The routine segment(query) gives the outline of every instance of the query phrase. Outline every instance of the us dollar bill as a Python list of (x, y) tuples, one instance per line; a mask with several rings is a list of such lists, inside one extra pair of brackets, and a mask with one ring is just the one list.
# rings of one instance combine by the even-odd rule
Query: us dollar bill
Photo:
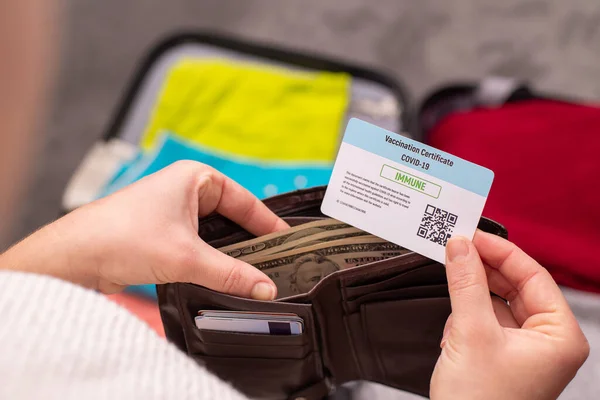
[(357, 237), (364, 237), (375, 238), (375, 236), (369, 234), (357, 228), (351, 227), (352, 228), (338, 229), (314, 234), (303, 237), (296, 240), (288, 241), (278, 246), (272, 247), (262, 251), (257, 252), (247, 256), (243, 256), (239, 257), (240, 260), (251, 263), (254, 259), (266, 256), (272, 254), (279, 253), (291, 250), (310, 246), (332, 241)]
[(256, 258), (252, 260), (251, 264), (268, 275), (274, 282), (278, 289), (278, 298), (290, 296), (309, 292), (320, 280), (337, 271), (405, 254), (408, 250), (379, 238), (373, 237), (354, 237), (328, 242)]
[(277, 232), (250, 240), (219, 248), (220, 251), (234, 258), (244, 257), (279, 246), (286, 243), (308, 236), (328, 231), (350, 228), (349, 225), (333, 219), (325, 219), (304, 224), (282, 231)]

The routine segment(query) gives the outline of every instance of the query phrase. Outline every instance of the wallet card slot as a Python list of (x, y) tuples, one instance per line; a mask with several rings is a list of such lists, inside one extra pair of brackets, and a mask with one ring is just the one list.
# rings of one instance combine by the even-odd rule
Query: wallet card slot
[(366, 343), (370, 350), (367, 354), (374, 357), (379, 367), (374, 370), (375, 376), (371, 377), (374, 381), (403, 390), (409, 391), (424, 396), (428, 396), (430, 378), (440, 353), (440, 343), (447, 318), (451, 311), (449, 298), (445, 297), (433, 298), (401, 300), (362, 304), (360, 310), (362, 328), (365, 333)]
[(448, 288), (447, 284), (438, 284), (436, 285), (432, 285), (414, 286), (375, 292), (361, 296), (351, 301), (347, 301), (347, 309), (348, 313), (352, 313), (357, 312), (361, 305), (369, 303), (382, 302), (397, 300), (406, 300), (428, 298), (448, 297)]
[(305, 357), (312, 349), (304, 334), (284, 336), (263, 334), (258, 334), (203, 330), (196, 328), (192, 319), (185, 323), (187, 339), (187, 351), (189, 355), (222, 356), (227, 357), (285, 359), (289, 358), (297, 359)]
[[(314, 319), (312, 309), (312, 305), (308, 304), (288, 303), (277, 301), (261, 301), (243, 298), (221, 293), (193, 284), (178, 284), (176, 289), (178, 292), (178, 298), (180, 302), (179, 309), (182, 314), (181, 319), (191, 323), (199, 310), (217, 310), (262, 312), (283, 313), (292, 313), (303, 319), (304, 329), (304, 335), (309, 343), (314, 343)], [(194, 331), (198, 328), (193, 324)]]
[[(178, 284), (176, 288), (178, 303), (188, 354), (211, 371), (227, 381), (231, 382), (249, 397), (263, 397), (274, 398), (282, 393), (291, 393), (324, 379), (324, 371), (315, 329), (312, 305), (306, 304), (294, 304), (275, 301), (259, 301), (237, 297), (213, 291), (203, 287), (191, 284)], [(201, 330), (196, 327), (194, 320), (199, 310), (221, 310), (283, 313), (294, 313), (303, 319), (304, 329), (303, 334), (286, 336)]]
[(310, 350), (310, 347), (304, 334), (300, 335), (288, 335), (284, 336), (276, 335), (244, 333), (196, 329), (193, 336), (198, 339), (188, 342), (188, 354), (198, 354), (210, 356), (243, 357), (243, 358), (252, 357), (276, 359), (287, 358), (292, 358), (296, 359), (305, 357)]
[(235, 345), (245, 344), (257, 346), (301, 346), (308, 343), (305, 334), (295, 335), (278, 335), (260, 334), (222, 331), (197, 329), (199, 333), (198, 336), (202, 342), (212, 344)]
[(391, 289), (395, 289), (416, 286), (442, 284), (446, 283), (446, 279), (445, 272), (442, 265), (436, 264), (430, 264), (428, 265), (415, 267), (411, 269), (400, 272), (396, 272), (392, 275), (387, 274), (380, 276), (378, 281), (369, 280), (367, 284), (360, 284), (356, 282), (351, 286), (343, 288), (346, 300), (352, 300), (364, 295)]
[(352, 343), (350, 351), (343, 354), (348, 358), (345, 364), (355, 366), (354, 368), (348, 368), (356, 374), (350, 376), (350, 380), (367, 380), (376, 381), (375, 377), (382, 375), (376, 372), (378, 368), (375, 357), (365, 355), (371, 355), (371, 349), (368, 345), (366, 336), (366, 331), (362, 328), (361, 317), (361, 313), (354, 313), (352, 314), (343, 316), (344, 326), (344, 332)]
[(285, 359), (303, 359), (309, 352), (309, 346), (305, 344), (303, 345), (281, 345), (277, 344), (267, 345), (261, 345), (249, 344), (244, 339), (235, 344), (227, 344), (210, 342), (196, 341), (189, 349), (190, 355), (198, 354), (206, 356), (252, 358)]
[(198, 356), (225, 357), (260, 359), (302, 359), (313, 350), (304, 333), (300, 335), (273, 335), (197, 329), (192, 315), (183, 325), (186, 332), (186, 342), (188, 354), (193, 357)]
[(194, 348), (190, 349), (190, 354), (200, 354), (206, 356), (228, 357), (278, 359), (303, 359), (308, 353), (308, 346), (304, 345), (296, 346), (262, 346), (242, 344), (237, 345), (225, 344), (217, 344), (213, 343), (209, 344), (199, 342), (194, 345)]
[(323, 376), (316, 372), (314, 366), (316, 362), (317, 353), (309, 353), (302, 359), (275, 359), (255, 357), (251, 358), (231, 357), (219, 357), (196, 355), (191, 355), (195, 360), (223, 380), (230, 383), (250, 398), (282, 399), (282, 393), (291, 393), (322, 380)]

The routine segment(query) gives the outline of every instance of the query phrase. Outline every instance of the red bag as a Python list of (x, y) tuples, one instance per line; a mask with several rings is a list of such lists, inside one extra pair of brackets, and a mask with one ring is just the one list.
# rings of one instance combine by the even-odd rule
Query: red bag
[(547, 268), (558, 283), (587, 291), (600, 292), (600, 108), (547, 100), (530, 100), (508, 104), (496, 109), (475, 109), (471, 111), (451, 114), (436, 125), (428, 135), (428, 143), (435, 147), (489, 168), (495, 172), (495, 179), (483, 214), (502, 223), (507, 227), (511, 240)]

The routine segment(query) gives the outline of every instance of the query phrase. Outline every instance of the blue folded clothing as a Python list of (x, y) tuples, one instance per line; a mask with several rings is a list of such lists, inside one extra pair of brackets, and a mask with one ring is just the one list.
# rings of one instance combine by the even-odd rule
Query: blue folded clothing
[(103, 197), (120, 189), (179, 160), (192, 160), (201, 162), (211, 166), (242, 185), (260, 199), (295, 190), (328, 184), (333, 165), (321, 165), (263, 162), (259, 160), (249, 160), (205, 150), (199, 146), (183, 140), (172, 134), (166, 134), (155, 150), (147, 154), (141, 153), (132, 161), (125, 163), (101, 192), (99, 197)]
[[(186, 141), (172, 134), (167, 133), (163, 136), (162, 141), (151, 153), (141, 153), (130, 162), (125, 163), (103, 189), (98, 197), (103, 197), (116, 191), (179, 160), (194, 160), (211, 166), (240, 184), (260, 199), (283, 193), (305, 188), (328, 184), (332, 169), (332, 165), (305, 165), (285, 163), (262, 162), (258, 160), (243, 159), (225, 154), (218, 154)], [(129, 288), (129, 292), (136, 292), (156, 298), (154, 285), (143, 285)]]

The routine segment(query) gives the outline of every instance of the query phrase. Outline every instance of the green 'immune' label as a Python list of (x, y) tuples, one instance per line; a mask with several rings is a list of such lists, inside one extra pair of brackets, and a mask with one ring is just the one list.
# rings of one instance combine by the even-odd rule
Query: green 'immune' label
[(388, 180), (395, 182), (412, 189), (432, 197), (434, 198), (438, 198), (441, 192), (441, 186), (395, 168), (388, 165), (383, 165), (381, 171), (380, 176)]
[(424, 181), (418, 180), (418, 179), (405, 174), (400, 173), (402, 172), (397, 172), (395, 178), (396, 181), (402, 182), (406, 184), (409, 186), (417, 189), (423, 191), (425, 190), (426, 182)]

